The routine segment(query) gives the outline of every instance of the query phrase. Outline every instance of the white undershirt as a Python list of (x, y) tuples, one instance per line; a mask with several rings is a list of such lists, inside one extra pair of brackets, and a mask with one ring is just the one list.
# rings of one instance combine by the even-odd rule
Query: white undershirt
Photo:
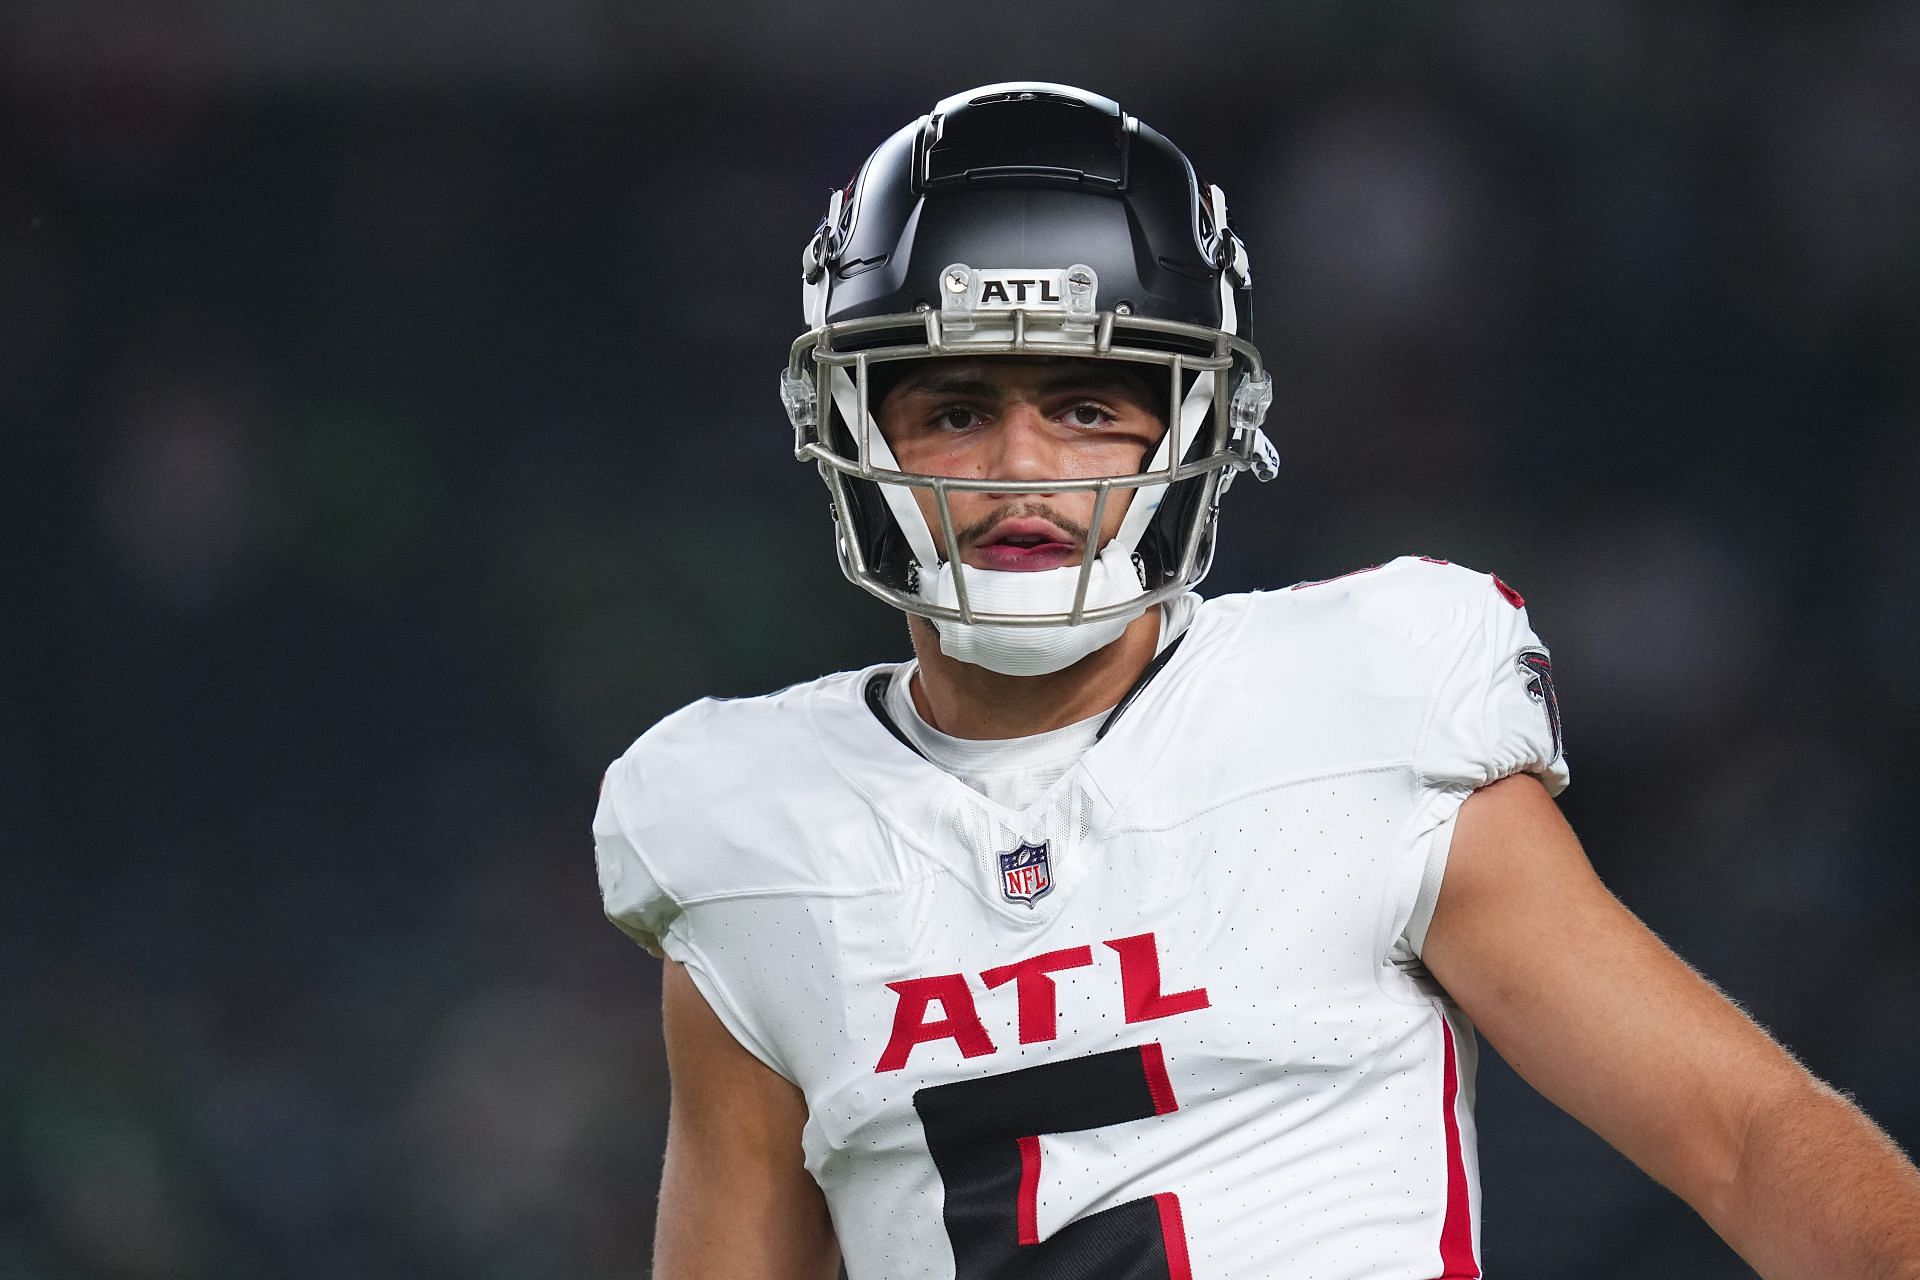
[[(1094, 743), (1111, 707), (1076, 723), (1034, 735), (1008, 739), (965, 739), (946, 734), (927, 724), (913, 703), (909, 686), (918, 662), (909, 661), (896, 670), (887, 690), (887, 710), (904, 735), (931, 763), (1002, 807), (1024, 810), (1055, 784)], [(1163, 603), (1157, 655), (1189, 626), (1200, 600), (1191, 592)]]

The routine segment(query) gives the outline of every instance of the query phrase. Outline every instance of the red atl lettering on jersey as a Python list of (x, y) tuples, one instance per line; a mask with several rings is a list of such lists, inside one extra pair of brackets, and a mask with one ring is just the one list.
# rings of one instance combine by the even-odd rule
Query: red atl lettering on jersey
[(1152, 932), (1108, 941), (1104, 944), (1119, 953), (1121, 965), (1122, 997), (1126, 1020), (1129, 1024), (1172, 1016), (1209, 1007), (1210, 1002), (1205, 988), (1199, 988), (1163, 995), (1161, 991), (1160, 965), (1156, 940)]
[[(996, 1049), (978, 1015), (964, 976), (955, 974), (891, 982), (886, 985), (899, 995), (889, 1042), (874, 1071), (881, 1072), (902, 1069), (914, 1045), (944, 1039), (953, 1039), (965, 1058), (993, 1053)], [(938, 1001), (945, 1016), (930, 1022), (927, 1017), (929, 1006)]]
[(1008, 965), (986, 970), (979, 976), (989, 990), (998, 988), (1010, 980), (1015, 981), (1018, 1004), (1019, 1043), (1028, 1044), (1053, 1040), (1057, 1034), (1057, 1006), (1055, 982), (1050, 975), (1059, 970), (1089, 966), (1093, 963), (1091, 947), (1082, 946), (1047, 953)]
[[(997, 1051), (977, 1011), (965, 975), (947, 974), (886, 983), (898, 995), (889, 1042), (875, 1067), (876, 1073), (903, 1069), (916, 1045), (951, 1039), (968, 1059)], [(983, 971), (979, 980), (989, 992), (1012, 983), (1015, 990), (1020, 1044), (1033, 1044), (1057, 1039), (1057, 990), (1053, 973), (1094, 965), (1092, 947), (1083, 945), (1050, 952)], [(1211, 1007), (1205, 987), (1163, 994), (1157, 939), (1152, 932), (1104, 942), (1119, 957), (1121, 1002), (1126, 1023), (1132, 1024), (1187, 1013)], [(943, 1016), (929, 1017), (930, 1006), (938, 1002)]]

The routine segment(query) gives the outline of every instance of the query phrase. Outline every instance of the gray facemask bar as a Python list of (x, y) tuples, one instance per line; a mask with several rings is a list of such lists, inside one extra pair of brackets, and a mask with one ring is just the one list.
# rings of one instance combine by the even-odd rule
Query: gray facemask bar
[[(1255, 347), (1231, 334), (1203, 326), (1102, 312), (1072, 326), (1047, 323), (1056, 317), (1010, 313), (1012, 333), (999, 337), (971, 331), (947, 336), (940, 313), (929, 311), (848, 321), (815, 329), (793, 344), (781, 392), (796, 433), (795, 457), (816, 463), (835, 501), (838, 558), (848, 579), (895, 607), (937, 620), (1010, 625), (1058, 626), (1125, 616), (1184, 592), (1206, 575), (1212, 556), (1211, 526), (1220, 496), (1235, 473), (1250, 469), (1262, 481), (1273, 475), (1275, 454), (1260, 427), (1272, 390)], [(1097, 495), (1089, 529), (1100, 529), (1114, 489), (1154, 489), (1160, 495), (1177, 482), (1204, 476), (1204, 491), (1181, 541), (1178, 570), (1167, 583), (1121, 604), (1087, 610), (1085, 602), (1098, 546), (1083, 554), (1072, 608), (1054, 613), (1010, 614), (973, 609), (967, 596), (967, 566), (954, 566), (956, 607), (943, 607), (883, 582), (872, 569), (850, 520), (844, 478), (864, 479), (878, 486), (918, 562), (932, 563), (933, 550), (909, 488), (932, 489), (943, 538), (949, 547), (957, 540), (947, 495), (951, 492), (1032, 493), (1033, 481), (992, 481), (933, 476), (898, 470), (870, 411), (870, 366), (877, 363), (959, 356), (1029, 355), (1120, 360), (1166, 367), (1170, 391), (1168, 433), (1148, 470), (1124, 476), (1049, 481), (1050, 491), (1093, 491)], [(849, 459), (828, 447), (819, 424), (819, 383), (826, 380), (849, 431), (858, 457)], [(843, 352), (835, 344), (880, 331), (899, 332), (922, 329), (925, 341)], [(1153, 335), (1212, 349), (1204, 356), (1115, 343), (1115, 333)], [(1193, 405), (1182, 387), (1188, 373), (1211, 375), (1206, 405)], [(1221, 386), (1238, 363), (1245, 368), (1229, 396)], [(1189, 462), (1184, 457), (1199, 439), (1210, 439), (1211, 448)], [(1151, 513), (1129, 522), (1136, 541)], [(1203, 415), (1212, 421), (1204, 437), (1196, 430)]]

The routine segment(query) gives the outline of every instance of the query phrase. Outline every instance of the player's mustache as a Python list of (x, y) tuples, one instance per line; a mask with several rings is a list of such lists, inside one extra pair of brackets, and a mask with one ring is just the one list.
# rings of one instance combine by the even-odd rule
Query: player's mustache
[(1089, 527), (1068, 517), (1047, 503), (1036, 500), (1023, 500), (1011, 507), (991, 513), (980, 520), (959, 529), (956, 536), (961, 546), (971, 546), (1005, 522), (1013, 519), (1032, 518), (1044, 519), (1085, 546)]

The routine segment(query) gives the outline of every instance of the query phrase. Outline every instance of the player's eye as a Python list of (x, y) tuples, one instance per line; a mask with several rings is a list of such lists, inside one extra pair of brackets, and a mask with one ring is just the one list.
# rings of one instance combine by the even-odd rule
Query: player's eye
[(1068, 409), (1065, 415), (1067, 421), (1072, 425), (1084, 428), (1095, 428), (1116, 420), (1116, 415), (1102, 405), (1092, 402), (1081, 402)]
[(951, 406), (940, 410), (933, 418), (933, 425), (939, 429), (949, 431), (963, 431), (971, 429), (979, 424), (981, 420), (980, 415), (973, 409), (961, 406)]

